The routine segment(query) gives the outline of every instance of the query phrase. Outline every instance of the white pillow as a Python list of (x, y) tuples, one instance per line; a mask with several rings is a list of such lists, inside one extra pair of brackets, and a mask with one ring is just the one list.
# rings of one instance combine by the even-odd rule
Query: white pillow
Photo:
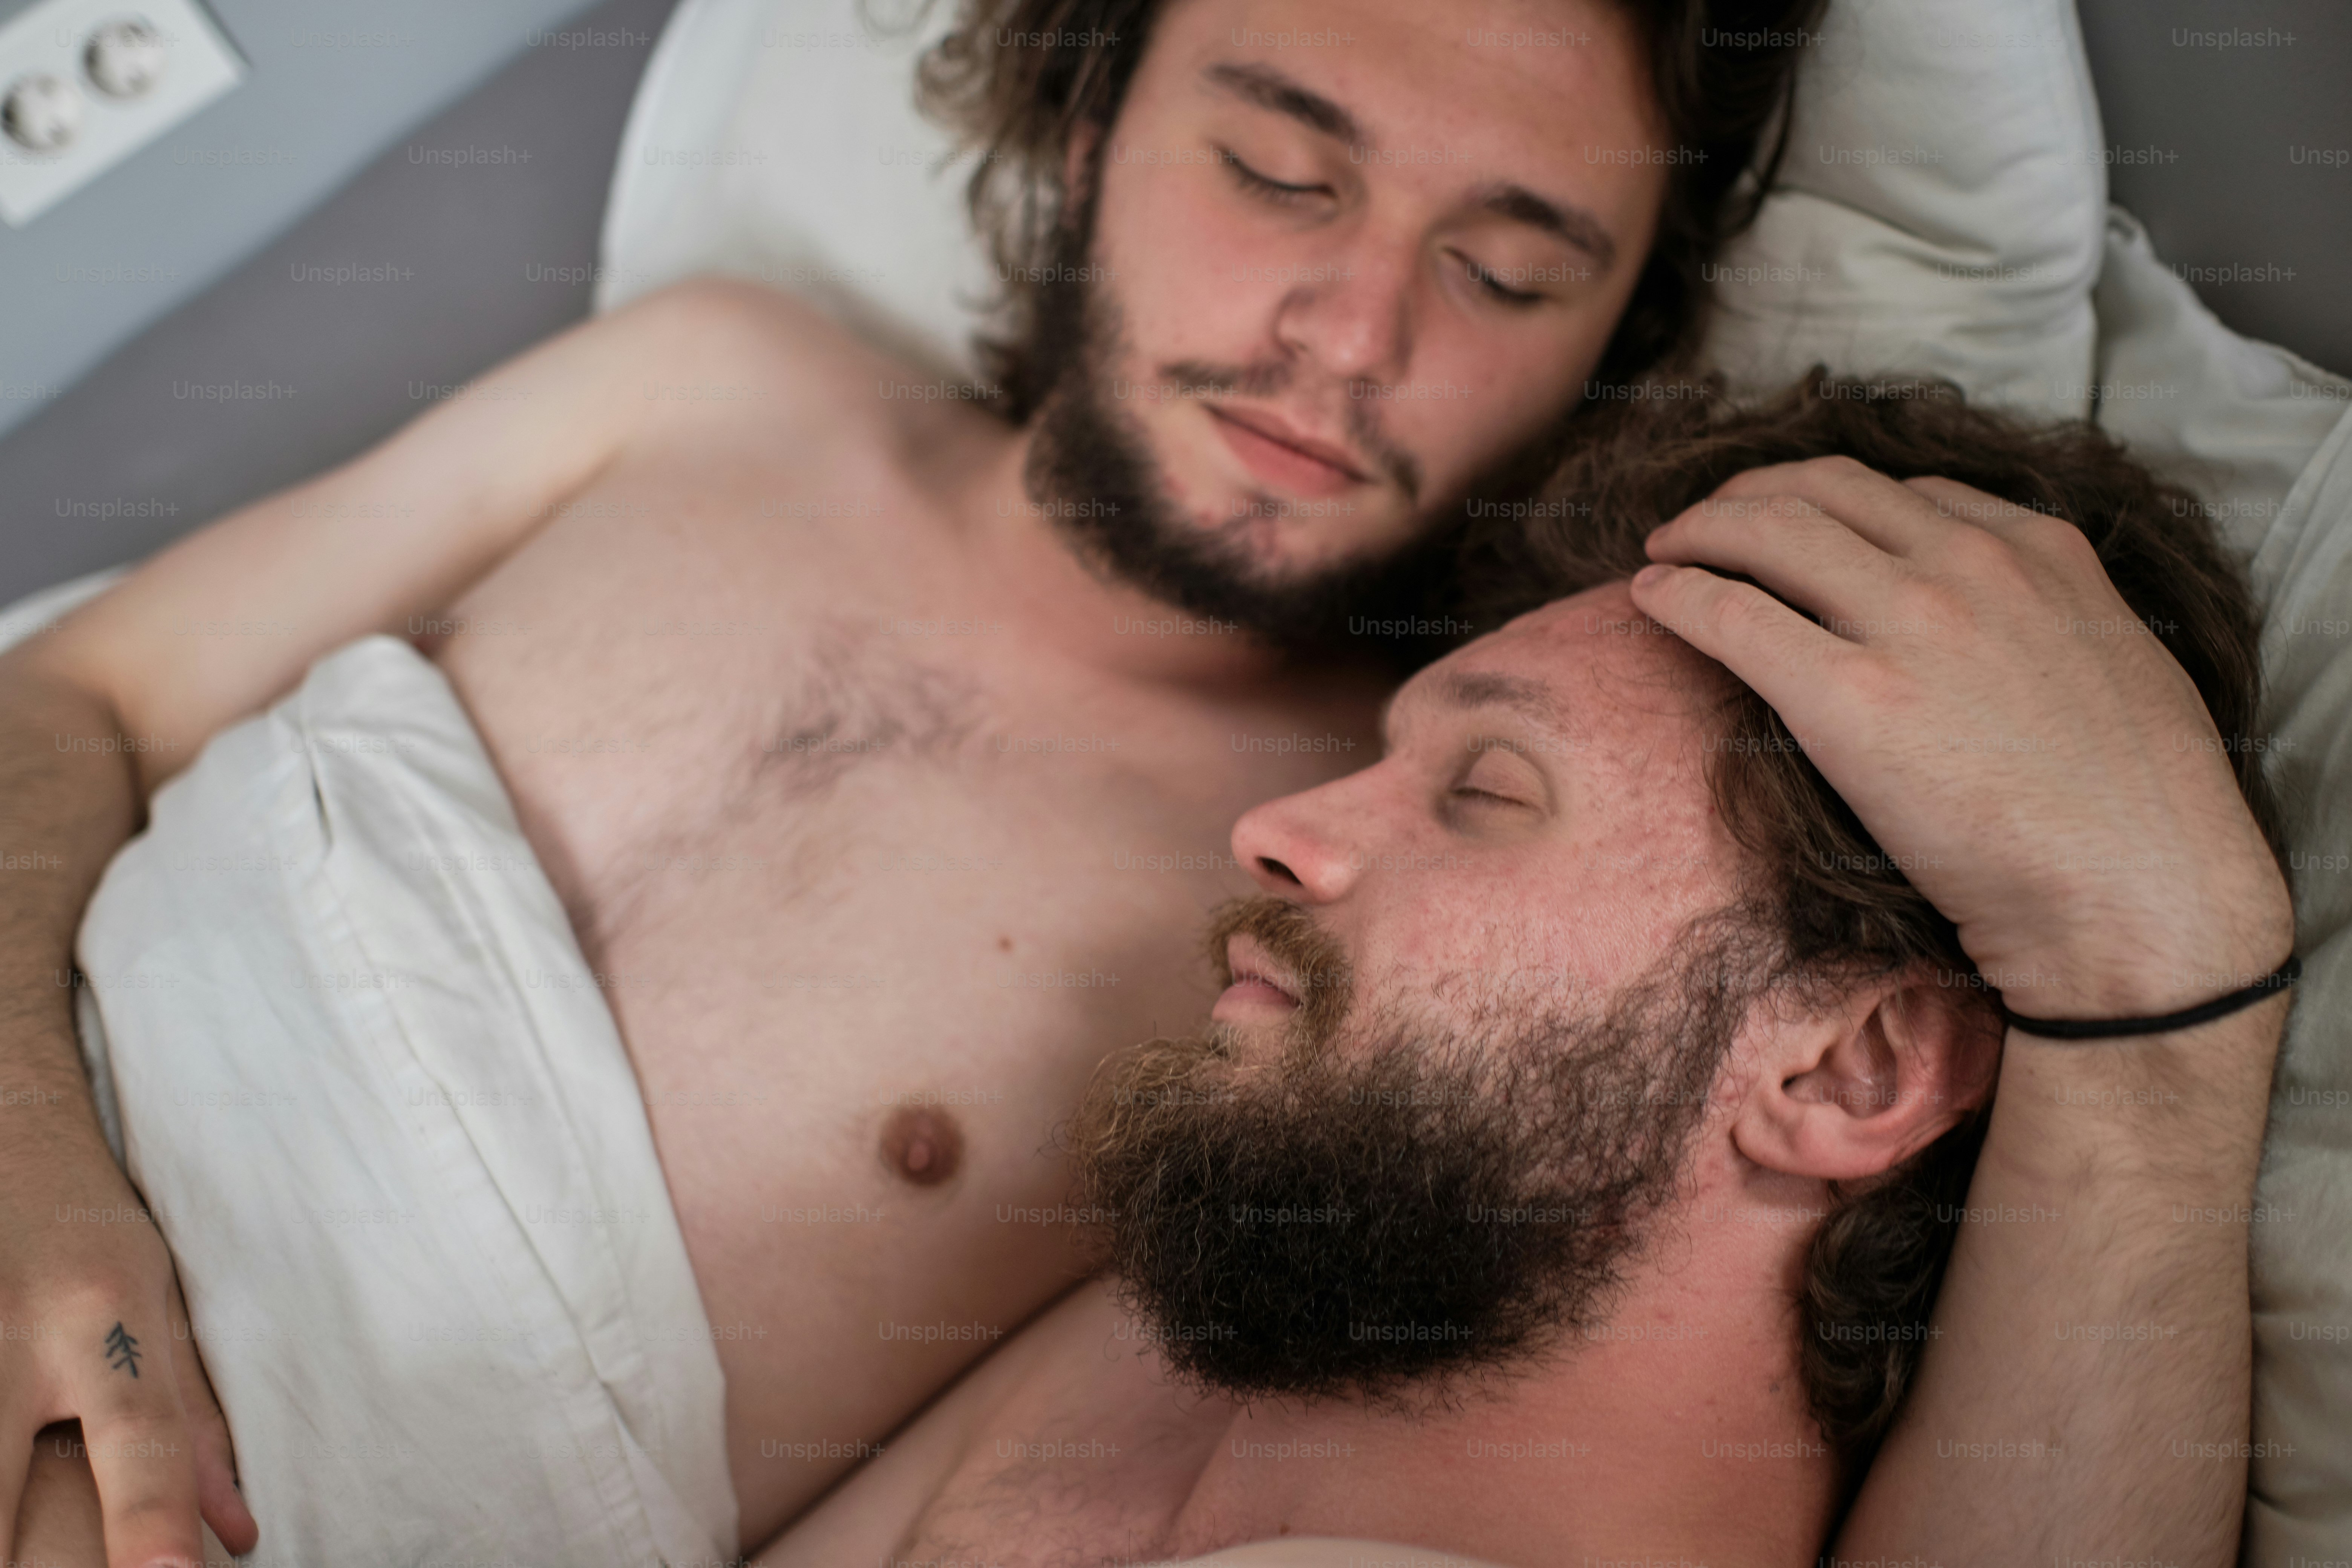
[(2256, 1349), (2252, 1475), (2244, 1561), (2268, 1568), (2352, 1559), (2352, 382), (2228, 331), (2154, 254), (2137, 223), (2115, 213), (2098, 290), (2100, 423), (2142, 458), (2198, 490), (2234, 548), (2245, 556), (2265, 614), (2263, 646), (2272, 770), (2285, 803), (2305, 976), (2283, 1050), (2252, 1229)]
[[(2155, 257), (2128, 216), (2106, 214), (2101, 132), (2072, 9), (2063, 0), (1837, 0), (1804, 71), (1783, 188), (1725, 260), (1711, 353), (1742, 387), (1777, 385), (1821, 359), (1838, 371), (1936, 373), (1984, 398), (2068, 416), (2095, 410), (2102, 426), (2203, 496), (2251, 567), (2268, 616), (2264, 645), (2278, 775), (2289, 800), (2305, 980), (2283, 1059), (2259, 1195), (2265, 1211), (2293, 1219), (2254, 1226), (2257, 1377), (2248, 1563), (2352, 1558), (2352, 383), (2228, 331)], [(625, 134), (604, 226), (599, 309), (698, 271), (723, 270), (802, 289), (877, 340), (951, 373), (970, 374), (969, 331), (994, 279), (964, 225), (960, 196), (968, 163), (940, 170), (946, 140), (912, 110), (911, 61), (929, 36), (874, 45), (862, 31), (858, 0), (684, 0), (657, 45)], [(48, 591), (0, 614), (0, 647), (103, 587), (111, 572)]]
[[(1782, 185), (1722, 262), (1709, 353), (1742, 390), (1782, 384), (1818, 360), (1845, 374), (1925, 373), (1950, 378), (1972, 396), (2061, 417), (2087, 415), (2202, 496), (2250, 566), (2263, 604), (2277, 772), (2289, 801), (2305, 982), (2283, 1058), (2259, 1195), (2264, 1211), (2294, 1218), (2253, 1226), (2257, 1366), (2249, 1563), (2352, 1559), (2352, 384), (2227, 331), (2153, 255), (2136, 223), (2106, 208), (2105, 142), (2071, 0), (1835, 0), (1804, 64)], [(948, 15), (940, 5), (925, 37), (866, 44), (856, 0), (686, 0), (659, 44), (625, 137), (605, 229), (600, 308), (698, 270), (716, 269), (803, 288), (875, 338), (969, 375), (968, 332), (992, 281), (959, 205), (967, 163), (940, 169), (948, 142), (913, 110), (911, 61)]]
[(918, 114), (913, 100), (913, 60), (951, 20), (952, 5), (938, 5), (919, 35), (877, 38), (863, 22), (864, 0), (684, 0), (656, 44), (625, 129), (603, 229), (594, 304), (599, 310), (696, 272), (719, 271), (791, 288), (822, 303), (863, 334), (945, 373), (971, 377), (971, 327), (992, 292), (992, 268), (966, 226), (961, 197), (970, 159), (942, 169), (950, 138)]
[(2095, 329), (2089, 292), (2098, 274), (2106, 194), (2097, 108), (2072, 0), (1830, 0), (1822, 35), (1801, 68), (1791, 132), (1778, 184), (1754, 226), (1731, 245), (1716, 270), (1717, 310), (1706, 353), (1741, 391), (1779, 388), (1819, 361), (1843, 374), (1896, 373), (1944, 376), (1977, 401), (2011, 404), (2057, 417), (2086, 415)]
[[(1784, 181), (1755, 228), (1724, 259), (1711, 353), (1739, 385), (1779, 385), (1819, 360), (1851, 373), (1898, 368), (1948, 376), (1975, 397), (2084, 413), (2094, 330), (2088, 294), (2097, 273), (2105, 190), (2095, 103), (2070, 0), (1832, 0), (1819, 40), (1807, 47)], [(800, 288), (877, 340), (970, 374), (969, 333), (994, 280), (960, 205), (970, 159), (947, 163), (950, 139), (914, 109), (912, 61), (951, 19), (952, 5), (934, 5), (920, 33), (879, 38), (861, 21), (866, 0), (685, 0), (657, 44), (625, 132), (604, 224), (599, 310), (698, 271), (716, 270)]]

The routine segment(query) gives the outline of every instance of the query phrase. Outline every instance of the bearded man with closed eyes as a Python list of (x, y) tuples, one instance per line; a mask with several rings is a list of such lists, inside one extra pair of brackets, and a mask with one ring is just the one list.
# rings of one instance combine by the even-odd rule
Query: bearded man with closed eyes
[[(877, 1336), (875, 1324), (1019, 1326), (1087, 1273), (1083, 1237), (994, 1216), (1061, 1205), (1072, 1171), (1049, 1147), (1105, 1054), (1210, 1000), (1186, 934), (1261, 872), (1221, 847), (1245, 810), (1326, 785), (1370, 756), (1396, 651), (1343, 636), (1349, 618), (1411, 618), (1466, 500), (1521, 489), (1577, 427), (1588, 387), (1622, 389), (1696, 342), (1704, 261), (1744, 215), (1735, 189), (1785, 98), (1790, 51), (1705, 42), (1801, 31), (1810, 5), (1546, 0), (1472, 13), (1420, 0), (1169, 0), (1084, 16), (1059, 5), (976, 0), (926, 70), (932, 100), (987, 153), (978, 212), (1016, 289), (988, 404), (900, 396), (924, 376), (782, 295), (709, 279), (666, 289), (535, 347), (354, 460), (198, 530), (5, 661), (0, 761), (9, 828), (67, 868), (0, 889), (0, 1073), (38, 1094), (1, 1112), (0, 1298), (55, 1332), (0, 1348), (0, 1524), (36, 1428), (78, 1417), (89, 1458), (43, 1471), (16, 1555), (60, 1516), (120, 1565), (193, 1559), (200, 1510), (226, 1543), (298, 1557), (521, 1550), (526, 1522), (593, 1541), (615, 1520), (688, 1557), (772, 1539), (975, 1360), (986, 1336)], [(408, 761), (475, 768), (466, 790), (405, 774), (401, 812), (477, 804), (527, 841), (528, 896), (560, 910), (596, 1009), (565, 1040), (614, 1032), (625, 1057), (559, 1068), (531, 1093), (579, 1095), (575, 1123), (507, 1123), (575, 1184), (627, 1167), (656, 1213), (586, 1299), (550, 1287), (539, 1321), (553, 1347), (521, 1383), (496, 1304), (543, 1272), (608, 1258), (492, 1207), (376, 1237), (238, 1214), (235, 1244), (201, 1245), (205, 1205), (165, 1192), (169, 1132), (126, 1137), (135, 1190), (94, 1115), (65, 973), (91, 890), (150, 811), (149, 847), (215, 782), (268, 795), (328, 857), (362, 826), (326, 810), (317, 726), (425, 716)], [(2127, 1385), (2032, 1357), (2039, 1288), (2100, 1288), (2198, 1243), (2142, 1221), (2135, 1193), (2095, 1185), (2066, 1203), (2085, 1233), (1963, 1237), (1967, 1373), (1926, 1362), (1916, 1419), (1963, 1426), (1994, 1408), (2079, 1429), (2081, 1468), (1956, 1476), (1916, 1445), (1890, 1447), (1866, 1479), (1845, 1546), (1990, 1561), (2063, 1518), (2102, 1542), (2139, 1471), (2105, 1441), (2180, 1394), (2201, 1419), (2244, 1420), (2224, 1374)], [(490, 1190), (498, 1127), (330, 1142), (292, 1118), (240, 1126), (248, 1167), (289, 1170), (254, 1205), (327, 1180), (299, 1160), (412, 1153), (417, 1177)], [(396, 1006), (471, 997), (425, 1032), (350, 1027), (351, 1041), (485, 1039), (448, 1070), (502, 1058), (546, 997), (499, 993), (482, 921)], [(134, 1043), (125, 997), (100, 999), (128, 1123), (148, 1066), (258, 1046), (227, 1026)], [(1991, 1129), (1987, 1167), (2168, 1130), (2020, 1112)], [(451, 1320), (414, 1337), (362, 1324), (370, 1301), (445, 1268)], [(361, 1435), (429, 1392), (446, 1422), (402, 1464), (353, 1463)], [(2204, 1542), (2224, 1509), (2193, 1487), (2166, 1491), (2158, 1538)], [(1574, 31), (1576, 48), (1507, 51), (1465, 46), (1467, 21)], [(581, 1411), (627, 1426), (660, 1408), (663, 1444), (562, 1437)], [(2172, 1174), (2227, 1191), (2243, 1152), (2221, 1137)], [(342, 922), (253, 914), (253, 943), (331, 940)], [(2091, 1011), (2164, 1010), (2134, 975), (2066, 1000)], [(763, 1216), (814, 1201), (879, 1221), (780, 1230)], [(268, 1080), (341, 1059), (287, 1044), (285, 1058), (220, 1066)], [(467, 1495), (530, 1454), (533, 1504)], [(291, 624), (288, 637), (177, 638), (189, 621)], [(132, 1381), (100, 1352), (115, 1328), (161, 1353)], [(647, 383), (749, 387), (735, 400), (646, 399)], [(161, 1214), (163, 1227), (56, 1225), (58, 1212)], [(57, 734), (148, 736), (143, 751), (58, 751)], [(1146, 878), (1118, 868), (1133, 854), (1192, 857), (1199, 868)], [(616, 1299), (653, 1279), (673, 1305), (644, 1321)], [(289, 1279), (338, 1303), (285, 1323)], [(299, 902), (325, 886), (298, 856), (278, 890)], [(158, 942), (224, 933), (235, 919), (194, 916)], [(473, 897), (456, 878), (402, 884), (417, 898)], [(1346, 49), (1286, 49), (1279, 38), (1343, 30)], [(420, 1250), (380, 1291), (366, 1283), (398, 1247)], [(744, 628), (726, 636), (644, 636), (685, 621)], [(197, 1321), (176, 1332), (173, 1253)], [(253, 1032), (284, 1014), (253, 978)], [(1018, 743), (1064, 735), (1118, 742), (1074, 752)], [(403, 635), (419, 621), (516, 634)], [(785, 523), (847, 506), (856, 527)], [(556, 1208), (605, 1212), (557, 1183)], [(1901, 499), (1868, 491), (1861, 527)], [(1101, 974), (1083, 988), (1006, 979)]]

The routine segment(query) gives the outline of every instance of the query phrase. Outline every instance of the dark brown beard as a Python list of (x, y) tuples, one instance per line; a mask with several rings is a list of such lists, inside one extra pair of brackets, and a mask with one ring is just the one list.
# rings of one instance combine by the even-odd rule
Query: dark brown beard
[(1601, 1318), (1653, 1216), (1671, 1202), (1717, 1069), (1757, 989), (1749, 924), (1727, 917), (1696, 923), (1666, 959), (1619, 991), (1597, 1015), (1563, 1012), (1550, 997), (1488, 1005), (1472, 1027), (1437, 1030), (1391, 1005), (1353, 1008), (1347, 967), (1301, 910), (1262, 899), (1221, 915), (1220, 930), (1248, 930), (1293, 972), (1339, 977), (1309, 991), (1277, 1061), (1244, 1063), (1220, 1025), (1191, 1038), (1153, 1042), (1105, 1065), (1068, 1131), (1084, 1205), (1106, 1215), (1099, 1258), (1174, 1371), (1195, 1386), (1235, 1396), (1350, 1397), (1410, 1405), (1451, 1396), (1465, 1380), (1508, 1372)]
[[(1045, 506), (1073, 550), (1099, 574), (1140, 589), (1160, 602), (1235, 627), (1275, 647), (1301, 652), (1343, 646), (1349, 620), (1380, 624), (1427, 618), (1448, 602), (1465, 519), (1458, 509), (1432, 522), (1422, 539), (1382, 556), (1348, 561), (1297, 576), (1270, 577), (1225, 533), (1201, 528), (1180, 515), (1145, 434), (1114, 397), (1114, 378), (1124, 343), (1118, 303), (1090, 266), (1095, 204), (1090, 198), (1056, 232), (1050, 276), (1060, 279), (1041, 290), (1030, 352), (1042, 384), (1024, 484), (1031, 500)], [(1158, 367), (1162, 381), (1194, 386), (1269, 389), (1288, 374), (1284, 366), (1218, 366), (1185, 362)], [(1376, 416), (1359, 404), (1356, 435), (1409, 494), (1419, 493), (1420, 465), (1379, 436)], [(1523, 454), (1509, 466), (1514, 476), (1528, 461)]]
[(1097, 292), (1080, 331), (1087, 344), (1076, 360), (1076, 370), (1055, 383), (1039, 407), (1024, 483), (1031, 499), (1045, 506), (1073, 550), (1100, 575), (1135, 586), (1160, 602), (1234, 627), (1269, 645), (1301, 652), (1341, 644), (1349, 622), (1412, 621), (1449, 579), (1459, 524), (1382, 557), (1355, 560), (1288, 577), (1268, 576), (1234, 539), (1184, 520), (1171, 498), (1146, 437), (1112, 398), (1108, 343), (1117, 341), (1108, 300)]

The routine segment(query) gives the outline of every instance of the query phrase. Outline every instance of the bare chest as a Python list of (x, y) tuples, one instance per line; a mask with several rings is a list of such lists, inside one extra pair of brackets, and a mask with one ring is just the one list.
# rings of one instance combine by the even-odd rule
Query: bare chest
[[(906, 531), (751, 521), (741, 497), (672, 491), (656, 507), (688, 515), (688, 525), (559, 521), (462, 607), (467, 623), (510, 630), (453, 638), (440, 653), (494, 755), (652, 1093), (676, 1075), (711, 1088), (924, 1089), (943, 1071), (976, 1073), (1003, 1097), (1034, 1081), (1043, 1034), (1082, 1037), (1094, 1057), (1159, 1024), (1181, 1027), (1207, 1005), (1206, 971), (1185, 935), (1208, 906), (1248, 886), (1225, 841), (1239, 811), (1294, 781), (1223, 744), (1230, 721), (1206, 707), (1101, 683), (1038, 653), (1003, 609), (907, 557)], [(775, 1082), (701, 1082), (730, 1071)]]
[(490, 749), (629, 1048), (729, 1381), (730, 1443), (749, 1539), (838, 1470), (792, 1456), (878, 1438), (957, 1369), (1003, 1338), (1077, 1274), (1055, 1128), (1106, 1052), (1198, 1021), (1213, 997), (1196, 935), (1206, 910), (1249, 887), (1226, 842), (1240, 811), (1347, 766), (1346, 752), (1280, 756), (1236, 743), (1271, 721), (1102, 682), (1040, 654), (1022, 625), (943, 563), (903, 499), (743, 464), (612, 475), (452, 610), (467, 626), (438, 652)]

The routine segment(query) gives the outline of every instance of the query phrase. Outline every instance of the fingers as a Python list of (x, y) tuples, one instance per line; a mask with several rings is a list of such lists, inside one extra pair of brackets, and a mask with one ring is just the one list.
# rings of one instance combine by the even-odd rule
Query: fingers
[(1810, 500), (1783, 493), (1741, 499), (1713, 498), (1688, 510), (1650, 537), (1645, 547), (1652, 559), (1675, 564), (1703, 566), (1753, 578), (1774, 595), (1831, 617), (1832, 630), (1847, 636), (1846, 626), (1864, 624), (1852, 618), (1862, 606), (1880, 607), (1899, 589), (1906, 570), (1901, 562)]
[(1898, 483), (1846, 458), (1832, 458), (1748, 470), (1653, 534), (1645, 545), (1652, 559), (1742, 574), (1822, 618), (1831, 629), (1854, 642), (1872, 642), (1878, 632), (1938, 632), (1955, 619), (1966, 625), (1991, 605), (2006, 613), (2087, 593), (2103, 603), (2114, 595), (2094, 548), (2074, 524), (1942, 478), (1922, 478)]
[(1903, 480), (1903, 488), (1928, 500), (1938, 515), (1997, 533), (2003, 538), (2016, 538), (2027, 522), (2047, 515), (2011, 500), (2003, 500), (1954, 479), (1927, 477)]
[(181, 1398), (193, 1437), (196, 1484), (202, 1517), (223, 1545), (236, 1555), (252, 1552), (258, 1540), (258, 1528), (237, 1487), (231, 1435), (203, 1367), (197, 1343), (188, 1326), (184, 1299), (175, 1279), (171, 1291), (173, 1364)]
[(1777, 499), (1811, 503), (1884, 552), (1924, 568), (1948, 568), (1953, 552), (1986, 534), (2038, 555), (2071, 547), (2078, 558), (2096, 559), (2077, 527), (2063, 519), (1940, 477), (1915, 478), (1898, 482), (1848, 458), (1830, 458), (1749, 469), (1725, 482), (1701, 508)]
[(150, 1325), (150, 1339), (119, 1321), (100, 1342), (68, 1348), (81, 1358), (75, 1368), (79, 1384), (67, 1389), (81, 1416), (87, 1448), (99, 1489), (110, 1568), (152, 1568), (153, 1564), (203, 1563), (194, 1441), (183, 1409), (167, 1327)]
[(2015, 542), (2022, 542), (2057, 518), (1942, 477), (1918, 477), (1903, 481), (1904, 486), (1927, 500), (1942, 518), (1980, 528)]
[(10, 1514), (16, 1526), (16, 1535), (5, 1562), (28, 1568), (101, 1568), (105, 1561), (100, 1505), (78, 1424), (68, 1422), (43, 1430), (31, 1447), (30, 1475), (26, 1480), (22, 1504)]
[(1703, 569), (1662, 563), (1644, 568), (1631, 583), (1635, 605), (1703, 653), (1718, 661), (1767, 700), (1797, 731), (1810, 729), (1817, 695), (1832, 689), (1865, 654), (1752, 584), (1735, 583)]
[(196, 1426), (197, 1483), (201, 1518), (225, 1548), (240, 1557), (253, 1552), (259, 1542), (258, 1525), (237, 1488), (226, 1426), (216, 1415), (209, 1429), (200, 1421)]
[(1941, 477), (1920, 477), (1905, 481), (1905, 486), (1932, 502), (1939, 516), (1989, 533), (2017, 552), (2084, 583), (2105, 583), (2107, 577), (2095, 548), (2080, 526), (2060, 515), (2012, 502)]
[(17, 1563), (24, 1555), (17, 1535), (19, 1508), (24, 1500), (38, 1418), (32, 1410), (22, 1407), (21, 1399), (11, 1399), (0, 1412), (0, 1563)]
[(1757, 500), (1777, 496), (1798, 498), (1819, 507), (1885, 552), (1906, 558), (1932, 548), (1949, 523), (1937, 514), (1933, 500), (1851, 458), (1835, 457), (1751, 468), (1734, 476), (1714, 493), (1716, 501)]

